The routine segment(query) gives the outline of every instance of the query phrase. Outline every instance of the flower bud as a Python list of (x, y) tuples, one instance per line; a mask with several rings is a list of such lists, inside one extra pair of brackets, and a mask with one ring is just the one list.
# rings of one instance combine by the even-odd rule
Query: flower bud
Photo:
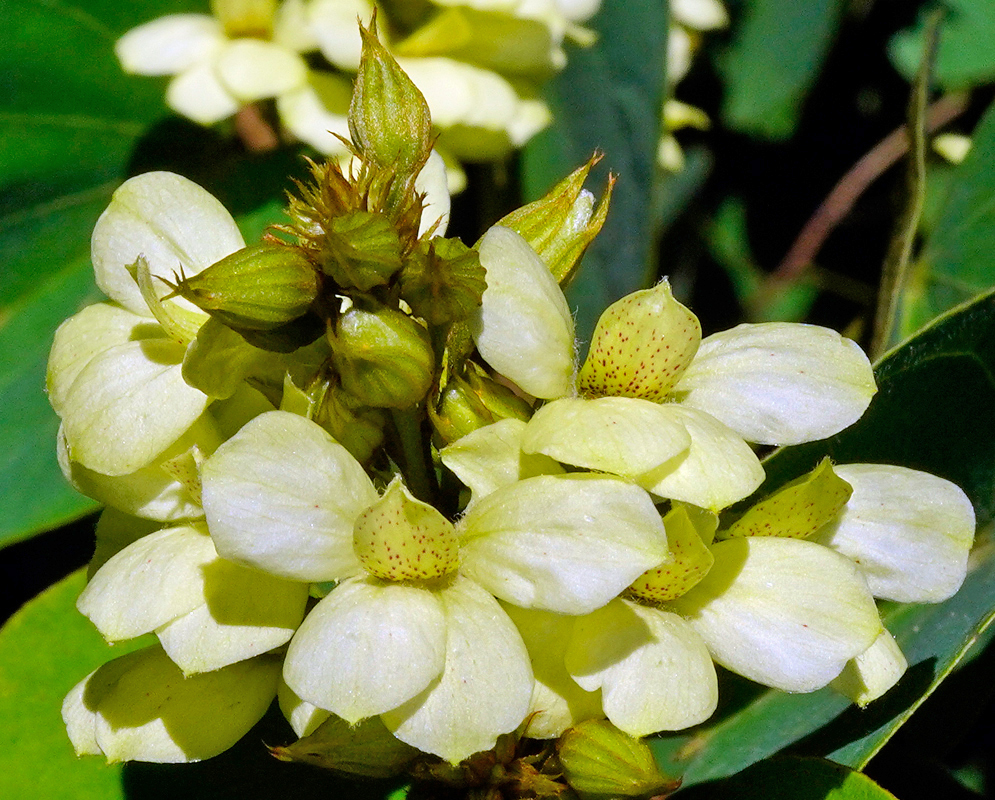
[(340, 317), (333, 332), (329, 332), (333, 362), (340, 376), (342, 387), (364, 404), (375, 407), (403, 408), (417, 403), (426, 396), (434, 376), (434, 355), (427, 331), (411, 317), (392, 309), (367, 310), (354, 306)]
[(180, 280), (173, 289), (173, 295), (182, 297), (232, 328), (265, 331), (276, 329), (304, 315), (319, 293), (319, 275), (301, 252), (295, 248), (270, 244), (258, 244), (235, 252), (195, 275)]
[(320, 254), (320, 264), (322, 271), (331, 276), (341, 288), (356, 288), (366, 292), (374, 286), (386, 284), (390, 278), (401, 266), (401, 243), (397, 232), (383, 213), (354, 211), (334, 218), (328, 223)]
[(394, 737), (378, 717), (371, 717), (352, 726), (339, 716), (332, 715), (312, 733), (285, 747), (270, 747), (271, 754), (281, 761), (306, 763), (345, 774), (374, 778), (389, 778), (399, 774), (420, 754), (418, 750)]
[(437, 432), (446, 445), (480, 428), (504, 419), (512, 418), (526, 421), (532, 416), (532, 408), (529, 403), (506, 386), (493, 380), (470, 362), (465, 378), (459, 377), (450, 380), (436, 402), (429, 407), (429, 416)]
[(680, 786), (680, 780), (668, 778), (662, 774), (649, 747), (642, 740), (624, 733), (606, 720), (587, 720), (569, 729), (558, 739), (558, 753), (564, 776), (569, 785), (582, 796), (591, 795), (638, 797), (663, 796), (671, 794)]
[(313, 421), (322, 426), (360, 462), (364, 464), (383, 441), (386, 418), (384, 412), (379, 409), (365, 407), (357, 404), (339, 387), (331, 386), (324, 394), (314, 413)]

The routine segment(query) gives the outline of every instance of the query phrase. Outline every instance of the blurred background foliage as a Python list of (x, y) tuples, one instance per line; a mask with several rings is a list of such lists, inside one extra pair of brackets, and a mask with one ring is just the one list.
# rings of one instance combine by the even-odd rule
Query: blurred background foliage
[[(841, 768), (795, 759), (726, 784), (709, 784), (784, 750), (861, 769), (901, 798), (995, 796), (995, 715), (988, 628), (995, 605), (995, 560), (988, 535), (995, 503), (995, 303), (988, 291), (995, 283), (995, 8), (991, 0), (728, 0), (728, 19), (693, 28), (693, 1), (639, 0), (607, 0), (589, 25), (599, 36), (591, 48), (567, 47), (569, 63), (545, 88), (555, 122), (519, 152), (498, 163), (467, 163), (468, 188), (454, 200), (452, 231), (470, 242), (506, 211), (539, 195), (596, 150), (604, 154), (588, 187), (599, 193), (612, 172), (618, 179), (610, 217), (569, 294), (583, 340), (607, 303), (666, 274), (708, 333), (743, 321), (800, 320), (835, 327), (868, 346), (885, 256), (904, 209), (921, 200), (912, 258), (896, 285), (897, 312), (886, 341), (895, 346), (956, 306), (974, 300), (878, 364), (881, 393), (863, 422), (830, 441), (776, 455), (768, 464), (772, 484), (798, 474), (826, 453), (841, 460), (884, 460), (930, 470), (960, 482), (975, 503), (982, 525), (974, 569), (962, 594), (939, 606), (888, 608), (886, 618), (914, 666), (895, 692), (862, 713), (828, 692), (791, 697), (724, 675), (723, 707), (713, 722), (655, 744), (660, 761), (686, 773), (688, 796), (746, 796), (744, 787), (794, 781), (815, 787), (807, 797), (879, 797)], [(6, 587), (5, 618), (30, 597), (84, 564), (91, 553), (95, 504), (66, 486), (53, 455), (57, 421), (44, 396), (45, 359), (58, 322), (98, 297), (89, 263), (89, 233), (117, 184), (149, 169), (171, 169), (203, 184), (232, 211), (249, 241), (280, 219), (284, 192), (304, 172), (300, 146), (250, 153), (223, 127), (211, 131), (174, 116), (162, 102), (163, 81), (123, 75), (111, 48), (124, 31), (166, 12), (206, 10), (206, 0), (4, 0), (0, 35), (0, 420), (4, 452), (0, 462), (0, 585)], [(72, 606), (82, 580), (77, 573), (25, 607), (0, 634), (0, 780), (20, 780), (40, 797), (290, 797), (286, 771), (269, 760), (247, 772), (236, 751), (205, 764), (173, 769), (142, 765), (110, 769), (90, 759), (77, 764), (57, 718), (60, 698), (83, 672), (105, 660), (104, 644)], [(905, 121), (931, 15), (943, 9), (924, 129), (965, 138), (944, 138), (927, 154), (925, 188), (907, 182)], [(296, 775), (303, 798), (345, 789), (303, 767)], [(278, 721), (264, 720), (259, 737), (273, 744), (283, 734)], [(222, 777), (242, 769), (235, 785)], [(392, 787), (368, 787), (372, 797)]]

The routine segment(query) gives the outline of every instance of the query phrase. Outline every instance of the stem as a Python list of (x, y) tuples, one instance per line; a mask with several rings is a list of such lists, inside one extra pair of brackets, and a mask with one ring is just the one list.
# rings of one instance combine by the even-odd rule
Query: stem
[(419, 406), (405, 410), (391, 410), (391, 416), (396, 434), (396, 441), (400, 448), (400, 464), (409, 491), (420, 500), (435, 505), (437, 490), (435, 476), (427, 450), (427, 443), (422, 434), (422, 417)]

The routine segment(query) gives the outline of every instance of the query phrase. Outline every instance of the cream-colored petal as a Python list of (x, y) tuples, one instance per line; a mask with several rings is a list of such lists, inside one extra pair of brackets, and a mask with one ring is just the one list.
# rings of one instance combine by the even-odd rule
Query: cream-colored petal
[(191, 428), (149, 465), (131, 474), (114, 477), (95, 472), (69, 459), (64, 433), (61, 428), (57, 439), (57, 456), (64, 475), (79, 492), (130, 515), (163, 522), (171, 522), (194, 519), (203, 516), (198, 494), (168, 471), (165, 463), (196, 450), (197, 454), (213, 452), (221, 440), (215, 426), (208, 415), (202, 415)]
[(202, 498), (209, 529), (222, 557), (293, 580), (310, 581), (338, 580), (361, 571), (353, 549), (353, 526), (360, 513), (376, 501), (378, 496), (369, 478), (355, 459), (314, 422), (287, 412), (275, 411), (256, 416), (204, 463)]
[(56, 331), (48, 362), (46, 384), (49, 400), (53, 408), (60, 416), (64, 413), (66, 398), (75, 379), (93, 358), (113, 347), (133, 340), (147, 338), (162, 338), (164, 334), (160, 327), (150, 316), (147, 309), (140, 315), (112, 303), (98, 303), (89, 306), (63, 322)]
[(703, 31), (728, 26), (729, 18), (725, 8), (719, 0), (673, 0), (670, 7), (671, 16), (674, 21), (689, 28)]
[(308, 9), (311, 30), (321, 50), (322, 54), (329, 62), (343, 70), (353, 72), (359, 68), (362, 44), (359, 32), (359, 22), (368, 27), (373, 11), (373, 5), (367, 0), (313, 0)]
[(310, 4), (307, 0), (283, 0), (276, 10), (273, 21), (272, 41), (286, 48), (302, 53), (306, 53), (318, 49), (318, 43), (310, 27), (308, 16), (308, 8)]
[(212, 671), (264, 653), (289, 641), (303, 618), (308, 596), (308, 584), (287, 581), (216, 558), (200, 568), (203, 578), (203, 603), (188, 613), (159, 628), (156, 633), (167, 655), (187, 674)]
[(94, 553), (87, 567), (87, 579), (91, 580), (98, 570), (113, 556), (134, 542), (143, 537), (162, 529), (162, 523), (157, 521), (141, 519), (107, 507), (102, 511), (95, 527), (95, 537), (96, 541)]
[(522, 636), (531, 659), (535, 680), (525, 736), (538, 739), (558, 738), (566, 729), (583, 720), (604, 717), (600, 691), (587, 691), (579, 686), (567, 672), (564, 657), (576, 618), (545, 611), (529, 610), (510, 605), (502, 605)]
[(679, 730), (704, 721), (715, 711), (718, 697), (717, 679), (712, 660), (703, 641), (687, 623), (675, 614), (623, 600), (616, 600), (603, 608), (577, 620), (565, 656), (566, 668), (577, 683), (589, 690), (601, 689), (605, 715), (620, 729), (633, 736), (644, 736), (661, 730)]
[(308, 84), (281, 95), (277, 99), (277, 111), (284, 126), (298, 139), (310, 145), (326, 156), (344, 156), (349, 152), (338, 136), (349, 138), (347, 115), (332, 112), (325, 107), (315, 89)]
[(446, 635), (445, 669), (442, 676), (418, 696), (396, 709), (381, 715), (381, 719), (398, 739), (454, 764), (476, 752), (493, 747), (499, 735), (514, 730), (526, 717), (532, 692), (533, 677), (527, 651), (517, 630), (492, 596), (468, 579), (458, 577), (451, 585), (437, 592), (445, 613)]
[(212, 57), (226, 40), (221, 25), (214, 17), (202, 14), (173, 14), (159, 18), (130, 30), (115, 43), (114, 50), (124, 70), (132, 74), (151, 75), (174, 75)]
[(96, 713), (84, 702), (91, 680), (96, 672), (96, 670), (73, 687), (64, 699), (61, 710), (62, 717), (69, 738), (77, 755), (103, 755), (96, 738)]
[(183, 355), (183, 347), (166, 339), (143, 339), (114, 347), (93, 358), (75, 379), (65, 399), (63, 422), (70, 458), (88, 468), (106, 475), (126, 475), (147, 466), (182, 436), (207, 407), (210, 398), (183, 382), (180, 365)]
[(863, 414), (876, 390), (870, 362), (856, 343), (827, 328), (793, 323), (746, 324), (705, 338), (694, 360), (675, 388), (674, 398), (712, 415), (750, 441), (765, 444), (788, 445), (825, 438), (851, 425)]
[(638, 484), (659, 497), (686, 502), (713, 511), (718, 511), (748, 496), (761, 485), (765, 476), (763, 468), (754, 452), (737, 433), (710, 415), (678, 404), (668, 404), (662, 407), (677, 422), (682, 423), (690, 437), (691, 443), (687, 455), (677, 460), (673, 468), (669, 463), (636, 478)]
[(127, 269), (141, 256), (145, 258), (153, 275), (173, 280), (174, 273), (195, 274), (245, 245), (233, 218), (211, 194), (190, 180), (169, 172), (150, 172), (129, 179), (116, 190), (108, 207), (97, 221), (91, 240), (91, 254), (98, 286), (110, 297), (136, 314), (149, 315), (149, 310), (138, 286)]
[(473, 505), (461, 521), (461, 571), (499, 598), (516, 605), (570, 614), (585, 614), (607, 603), (646, 570), (666, 560), (668, 553), (663, 522), (648, 495), (642, 489), (623, 481), (589, 475), (568, 476), (539, 476), (499, 489)]
[(215, 58), (197, 64), (177, 75), (167, 86), (166, 99), (168, 106), (178, 113), (201, 125), (212, 125), (234, 115), (240, 109), (240, 103), (219, 79), (215, 66)]
[(928, 473), (901, 467), (873, 464), (837, 465), (836, 473), (853, 486), (853, 493), (836, 521), (815, 535), (815, 540), (853, 559), (865, 577), (874, 596), (902, 602), (937, 602), (947, 599), (957, 591), (966, 576), (968, 554), (972, 546), (975, 528), (975, 515), (970, 501), (964, 492), (953, 483)]
[(132, 638), (151, 631), (172, 620), (191, 611), (204, 602), (204, 567), (218, 558), (211, 540), (202, 527), (189, 525), (165, 529), (141, 538), (112, 557), (91, 579), (77, 601), (77, 609), (91, 620), (104, 637), (110, 641)]
[(906, 658), (890, 633), (885, 628), (871, 646), (848, 663), (839, 676), (832, 681), (831, 687), (862, 707), (881, 696), (897, 683), (908, 667)]
[(329, 710), (352, 723), (395, 708), (416, 696), (441, 675), (446, 657), (446, 622), (443, 607), (435, 592), (420, 587), (380, 581), (364, 577), (346, 581), (334, 589), (309, 613), (291, 643), (284, 670), (284, 680), (297, 695), (320, 708)]
[(485, 235), (480, 245), (480, 260), (486, 271), (487, 288), (483, 295), (481, 308), (471, 322), (475, 341), (482, 357), (500, 373), (513, 381), (530, 394), (545, 400), (570, 394), (574, 367), (573, 321), (563, 293), (547, 267), (522, 237), (509, 229), (494, 225)]
[(307, 67), (302, 57), (295, 52), (274, 43), (250, 38), (234, 40), (223, 48), (216, 61), (217, 75), (223, 86), (241, 103), (249, 103), (281, 94), (304, 86), (307, 79)]
[(473, 499), (478, 500), (494, 491), (523, 479), (543, 474), (561, 474), (564, 470), (556, 461), (542, 454), (527, 454), (522, 452), (521, 443), (526, 427), (525, 421), (509, 418), (478, 429), (464, 436), (440, 451), (441, 460), (471, 490)]
[(282, 712), (296, 734), (300, 737), (304, 737), (315, 731), (324, 721), (330, 717), (331, 713), (303, 700), (293, 692), (281, 677), (278, 689), (278, 701)]
[(79, 732), (73, 742), (82, 746), (79, 752), (94, 752), (88, 747), (94, 743), (110, 762), (135, 760), (160, 763), (182, 763), (210, 758), (230, 748), (262, 717), (275, 696), (280, 665), (277, 659), (263, 656), (215, 671), (186, 678), (158, 646), (130, 653), (101, 667), (70, 693), (63, 706), (63, 717), (68, 721), (71, 732), (80, 731), (92, 720), (94, 736)]
[(853, 562), (823, 546), (802, 540), (772, 537), (723, 540), (713, 546), (714, 565), (704, 579), (670, 605), (687, 619), (705, 641), (716, 662), (756, 682), (788, 691), (805, 692), (821, 688), (838, 675), (848, 661), (869, 647), (882, 629), (877, 609), (863, 579)]
[(433, 149), (427, 162), (417, 176), (415, 182), (415, 190), (425, 194), (425, 204), (419, 228), (420, 237), (434, 224), (439, 223), (434, 232), (434, 236), (444, 236), (448, 226), (450, 216), (451, 202), (447, 167), (441, 155)]
[(687, 452), (692, 442), (685, 425), (667, 407), (645, 400), (626, 397), (603, 397), (598, 399), (564, 398), (547, 404), (538, 410), (529, 422), (522, 440), (522, 449), (527, 453), (541, 453), (564, 463), (634, 479), (649, 472), (674, 464)]

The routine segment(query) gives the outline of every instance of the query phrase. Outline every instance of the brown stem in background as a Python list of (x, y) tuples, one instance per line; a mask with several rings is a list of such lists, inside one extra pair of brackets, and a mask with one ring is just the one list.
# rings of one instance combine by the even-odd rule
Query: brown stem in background
[[(902, 125), (887, 136), (868, 152), (843, 176), (804, 226), (787, 254), (771, 276), (775, 280), (784, 281), (794, 279), (812, 262), (827, 237), (850, 211), (857, 200), (876, 179), (908, 152), (910, 145), (906, 126)], [(963, 113), (968, 105), (968, 96), (962, 92), (944, 96), (929, 106), (926, 116), (926, 131), (931, 134)]]
[(249, 152), (256, 153), (264, 153), (276, 149), (279, 145), (279, 139), (276, 132), (270, 123), (264, 117), (258, 105), (253, 104), (240, 109), (234, 117), (234, 126), (237, 135)]

